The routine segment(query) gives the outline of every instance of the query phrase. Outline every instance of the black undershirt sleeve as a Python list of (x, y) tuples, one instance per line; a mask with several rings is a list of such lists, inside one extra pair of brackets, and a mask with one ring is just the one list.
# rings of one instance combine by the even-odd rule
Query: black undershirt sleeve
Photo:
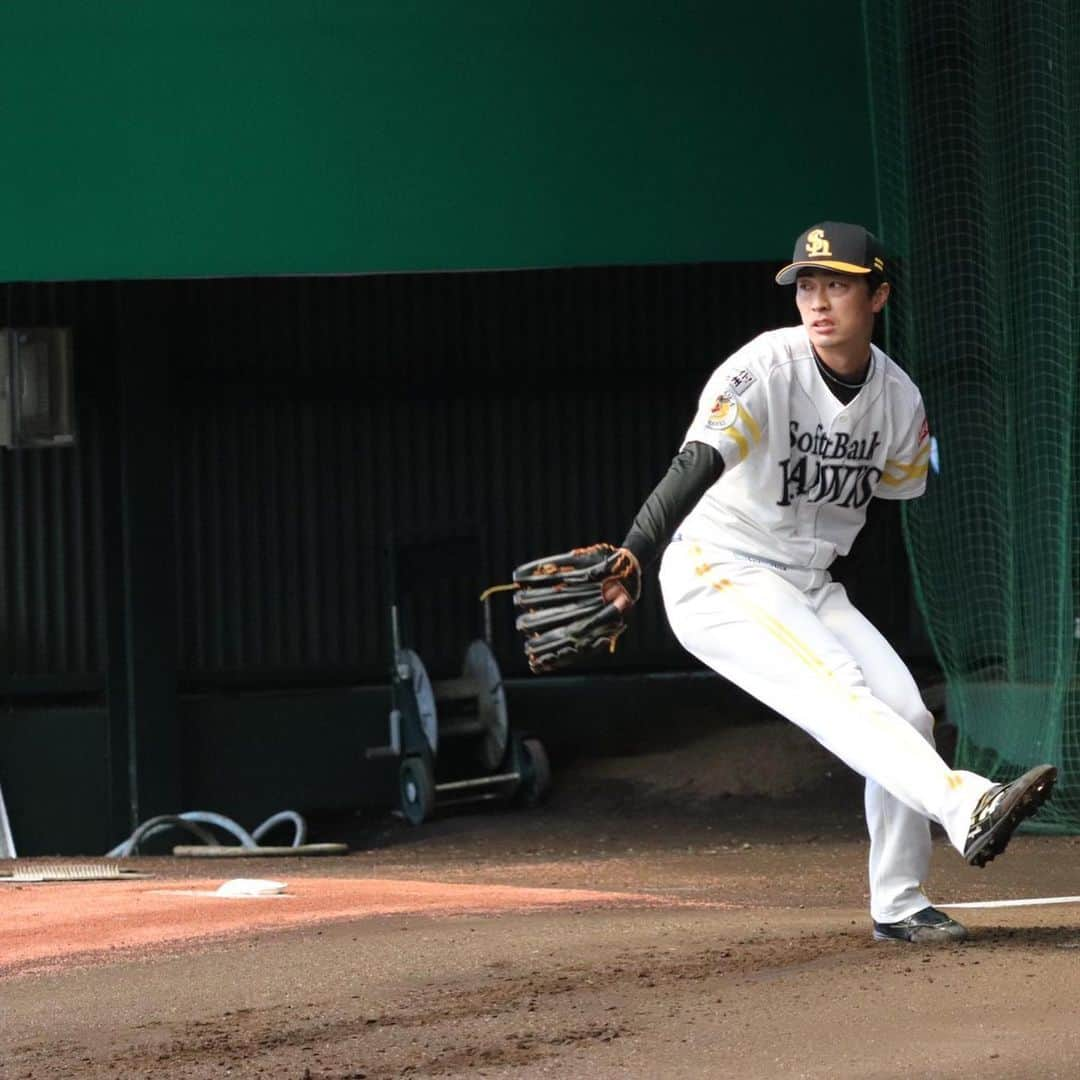
[(643, 569), (653, 562), (683, 520), (704, 494), (722, 475), (724, 468), (723, 458), (718, 450), (702, 442), (690, 442), (674, 457), (667, 473), (648, 497), (638, 512), (622, 545), (630, 550), (638, 559)]

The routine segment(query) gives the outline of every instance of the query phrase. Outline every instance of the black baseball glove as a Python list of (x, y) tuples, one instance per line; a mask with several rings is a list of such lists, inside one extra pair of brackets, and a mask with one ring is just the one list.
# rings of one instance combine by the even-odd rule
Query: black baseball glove
[(602, 648), (614, 651), (616, 641), (626, 628), (625, 616), (640, 596), (641, 574), (638, 559), (627, 549), (601, 543), (535, 560), (518, 566), (512, 575), (515, 585), (514, 604), (521, 612), (514, 624), (525, 636), (524, 649), (531, 671), (538, 673), (550, 671), (573, 663), (581, 656)]

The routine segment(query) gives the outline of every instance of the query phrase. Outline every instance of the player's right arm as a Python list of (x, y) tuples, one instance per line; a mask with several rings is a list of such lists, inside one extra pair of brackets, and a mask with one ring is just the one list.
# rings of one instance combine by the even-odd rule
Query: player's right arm
[(764, 412), (764, 381), (749, 368), (741, 365), (738, 354), (714, 372), (703, 390), (696, 413), (679, 452), (673, 460), (667, 473), (642, 505), (622, 545), (634, 554), (643, 569), (651, 563), (708, 489), (719, 480), (723, 473), (745, 459), (762, 440), (762, 427), (754, 417), (753, 412)]
[(721, 455), (714, 447), (698, 441), (689, 441), (675, 457), (664, 477), (650, 494), (638, 512), (622, 546), (633, 553), (642, 569), (650, 564), (704, 494), (722, 475), (725, 465)]

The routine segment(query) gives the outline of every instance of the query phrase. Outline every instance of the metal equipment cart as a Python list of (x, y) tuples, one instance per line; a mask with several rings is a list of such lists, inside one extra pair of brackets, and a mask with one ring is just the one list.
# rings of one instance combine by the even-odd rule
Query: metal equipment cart
[[(459, 803), (496, 800), (534, 807), (544, 800), (551, 785), (550, 764), (541, 740), (514, 732), (509, 721), (505, 689), (493, 647), (490, 600), (480, 601), (476, 583), (482, 575), (481, 545), (474, 537), (443, 537), (408, 543), (398, 539), (387, 544), (387, 567), (391, 653), (391, 702), (388, 745), (367, 749), (368, 758), (398, 757), (399, 811), (414, 826), (426, 821), (436, 809)], [(422, 600), (434, 577), (443, 585), (450, 567), (463, 568), (458, 585), (472, 590), (474, 608), (483, 612), (483, 635), (472, 638), (465, 647), (460, 673), (432, 681), (418, 652), (406, 642), (424, 616)], [(442, 644), (453, 632), (441, 626), (438, 633)], [(444, 610), (435, 599), (427, 616), (434, 622), (434, 609)], [(464, 607), (459, 593), (458, 612)]]

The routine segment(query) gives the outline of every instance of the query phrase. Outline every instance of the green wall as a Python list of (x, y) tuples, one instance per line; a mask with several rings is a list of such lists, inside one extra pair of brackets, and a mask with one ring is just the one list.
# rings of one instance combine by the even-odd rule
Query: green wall
[(827, 11), (789, 3), (732, 7), (717, 0), (466, 0), (185, 0), (7, 0), (0, 9), (5, 61), (1, 66), (0, 281), (131, 277), (327, 273), (774, 258), (787, 256), (794, 234), (816, 217), (876, 220), (860, 0), (836, 0)]

